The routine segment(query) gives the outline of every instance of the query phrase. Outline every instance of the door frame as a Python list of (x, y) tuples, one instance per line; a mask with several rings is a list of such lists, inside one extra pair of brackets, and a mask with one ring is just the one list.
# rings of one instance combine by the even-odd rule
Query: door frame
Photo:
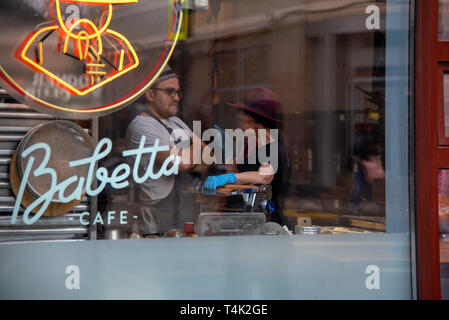
[(449, 42), (438, 41), (438, 20), (439, 0), (417, 0), (416, 5), (415, 64), (415, 164), (415, 168), (416, 242), (418, 299), (441, 299), (439, 229), (438, 204), (438, 168), (449, 168), (449, 146), (443, 146), (447, 139), (439, 139), (439, 118), (440, 108), (445, 105), (441, 103), (443, 86), (438, 82), (442, 80), (442, 62), (449, 62)]

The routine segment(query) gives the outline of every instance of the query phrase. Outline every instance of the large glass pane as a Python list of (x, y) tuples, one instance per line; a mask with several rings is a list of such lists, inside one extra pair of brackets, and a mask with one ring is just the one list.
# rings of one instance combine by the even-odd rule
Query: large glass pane
[[(98, 161), (98, 166), (118, 175), (128, 170), (128, 185), (121, 187), (109, 182), (93, 202), (90, 225), (98, 234), (99, 241), (65, 244), (41, 244), (0, 247), (0, 256), (13, 256), (17, 259), (0, 259), (0, 269), (11, 268), (10, 260), (20, 265), (14, 275), (27, 279), (27, 257), (56, 255), (60, 257), (52, 267), (44, 260), (39, 266), (54, 275), (68, 264), (85, 267), (89, 290), (82, 292), (85, 298), (264, 299), (356, 298), (407, 299), (412, 297), (409, 197), (409, 47), (409, 1), (242, 0), (210, 1), (185, 1), (187, 19), (182, 36), (161, 76), (140, 98), (121, 110), (95, 120), (92, 129), (100, 142), (111, 140), (111, 151)], [(0, 274), (0, 287), (14, 288), (1, 296), (35, 298), (37, 292), (10, 285), (15, 278), (7, 272)], [(162, 52), (166, 45), (150, 31), (135, 39), (134, 47)], [(56, 286), (60, 279), (50, 277), (46, 297), (71, 297)], [(158, 153), (151, 149), (158, 143), (166, 149)], [(178, 163), (171, 163), (175, 155), (181, 156)], [(117, 27), (122, 18), (117, 10)], [(130, 33), (134, 25), (126, 25)]]
[[(347, 231), (386, 232), (385, 174), (386, 150), (385, 139), (385, 53), (386, 39), (384, 30), (367, 30), (365, 24), (365, 6), (354, 3), (342, 9), (337, 3), (298, 1), (264, 1), (256, 4), (249, 2), (218, 2), (212, 10), (194, 11), (190, 16), (190, 35), (178, 48), (171, 65), (180, 75), (180, 83), (185, 91), (179, 115), (191, 129), (196, 122), (200, 127), (199, 135), (217, 126), (226, 130), (236, 130), (241, 128), (242, 117), (255, 114), (242, 102), (255, 95), (272, 95), (277, 109), (273, 123), (284, 152), (279, 158), (279, 178), (275, 187), (276, 201), (284, 225), (294, 232), (298, 217), (310, 217), (314, 225), (329, 227), (325, 232), (332, 232), (334, 227)], [(100, 137), (112, 132), (116, 148), (125, 148), (126, 130), (138, 107), (133, 106), (111, 116), (100, 119)], [(240, 211), (244, 209), (243, 203), (238, 207), (230, 205), (229, 201), (208, 198), (200, 209), (204, 211)], [(203, 181), (207, 176), (224, 174), (226, 170), (218, 164), (198, 178)], [(198, 224), (197, 216), (188, 219)], [(123, 191), (112, 191), (114, 197)], [(188, 187), (179, 193), (186, 195)], [(183, 210), (193, 205), (186, 203)], [(267, 214), (266, 221), (273, 219)], [(271, 14), (274, 20), (266, 18)], [(246, 107), (247, 113), (240, 113)]]

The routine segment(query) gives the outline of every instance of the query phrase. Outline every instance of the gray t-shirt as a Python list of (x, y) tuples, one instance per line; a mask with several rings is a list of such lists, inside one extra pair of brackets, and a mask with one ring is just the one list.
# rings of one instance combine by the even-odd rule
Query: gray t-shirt
[[(165, 125), (173, 130), (172, 138), (165, 127), (154, 118), (145, 116), (138, 115), (132, 121), (128, 127), (126, 132), (127, 150), (138, 148), (142, 135), (146, 136), (145, 148), (154, 146), (155, 140), (159, 138), (159, 146), (168, 146), (172, 147), (181, 145), (189, 145), (188, 141), (193, 134), (189, 127), (180, 119), (175, 116), (168, 119), (161, 120)], [(168, 196), (174, 186), (175, 176), (173, 175), (168, 176), (162, 175), (159, 179), (155, 180), (149, 179), (143, 183), (139, 184), (139, 199), (146, 201), (154, 201), (162, 199)], [(151, 154), (145, 153), (141, 158), (139, 170), (141, 174), (146, 171), (150, 158)], [(153, 172), (158, 173), (161, 167), (161, 164), (155, 163)], [(127, 160), (134, 166), (135, 157)], [(184, 142), (176, 144), (178, 138)]]

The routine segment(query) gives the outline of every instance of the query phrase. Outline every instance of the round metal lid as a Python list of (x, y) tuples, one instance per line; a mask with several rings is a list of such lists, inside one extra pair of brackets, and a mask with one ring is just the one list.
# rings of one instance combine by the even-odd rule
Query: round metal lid
[[(93, 153), (95, 147), (92, 138), (79, 126), (74, 123), (63, 120), (57, 120), (42, 124), (32, 129), (24, 138), (18, 148), (17, 167), (18, 175), (21, 180), (32, 155), (35, 159), (33, 164), (26, 188), (33, 196), (38, 197), (44, 194), (50, 189), (52, 182), (52, 178), (50, 174), (44, 174), (39, 176), (35, 176), (34, 172), (41, 166), (46, 154), (45, 150), (40, 148), (34, 151), (28, 156), (24, 158), (20, 156), (24, 150), (38, 143), (44, 143), (48, 145), (50, 150), (50, 156), (48, 162), (44, 167), (53, 169), (57, 176), (56, 180), (58, 184), (67, 179), (73, 176), (77, 176), (77, 181), (82, 177), (87, 178), (89, 166), (87, 165), (72, 167), (68, 164), (72, 161), (90, 157)], [(63, 196), (68, 196), (74, 192), (79, 183), (75, 182), (67, 186)], [(52, 202), (61, 202), (57, 193), (52, 197)], [(85, 182), (82, 190), (85, 191)]]

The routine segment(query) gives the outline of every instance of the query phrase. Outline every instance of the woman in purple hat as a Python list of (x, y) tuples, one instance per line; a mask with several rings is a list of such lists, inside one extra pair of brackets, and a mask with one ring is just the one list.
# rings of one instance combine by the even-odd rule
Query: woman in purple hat
[[(214, 190), (218, 187), (228, 184), (271, 184), (272, 188), (272, 202), (274, 205), (274, 211), (271, 215), (271, 221), (278, 223), (286, 226), (285, 219), (282, 214), (282, 201), (281, 197), (285, 194), (288, 182), (286, 178), (288, 175), (288, 156), (279, 139), (278, 128), (279, 121), (278, 114), (279, 101), (277, 95), (272, 91), (261, 86), (257, 86), (252, 88), (246, 93), (242, 102), (237, 104), (227, 104), (240, 109), (239, 116), (239, 127), (245, 132), (254, 132), (254, 139), (248, 139), (244, 144), (243, 148), (238, 152), (231, 169), (229, 173), (213, 176), (209, 176), (203, 185), (207, 189)], [(271, 159), (268, 163), (266, 159)], [(263, 154), (262, 159), (259, 155)]]

